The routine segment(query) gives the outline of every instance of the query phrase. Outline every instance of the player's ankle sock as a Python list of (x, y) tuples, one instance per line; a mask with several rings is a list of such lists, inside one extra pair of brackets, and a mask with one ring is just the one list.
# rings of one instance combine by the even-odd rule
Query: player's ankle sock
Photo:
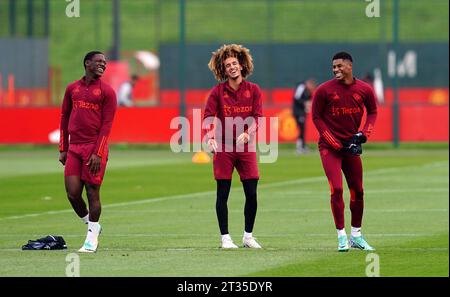
[(354, 228), (356, 227), (351, 227), (351, 234), (353, 237), (357, 237), (361, 236), (361, 229), (360, 227)]
[(89, 214), (86, 215), (86, 216), (79, 218), (81, 219), (83, 223), (88, 224), (89, 220)]
[(226, 239), (231, 240), (231, 236), (228, 234), (224, 234), (222, 235), (221, 236), (222, 240)]
[(88, 225), (88, 240), (92, 238), (94, 238), (98, 237), (100, 230), (100, 224), (97, 222), (90, 222), (89, 220)]
[(252, 233), (251, 232), (249, 233), (244, 231), (244, 238), (251, 238), (252, 237)]
[(99, 232), (100, 226), (98, 222), (88, 222), (88, 230), (86, 238), (86, 241), (91, 242), (93, 242), (97, 240)]
[(343, 229), (338, 229), (337, 231), (338, 237), (341, 236), (346, 236), (345, 228)]

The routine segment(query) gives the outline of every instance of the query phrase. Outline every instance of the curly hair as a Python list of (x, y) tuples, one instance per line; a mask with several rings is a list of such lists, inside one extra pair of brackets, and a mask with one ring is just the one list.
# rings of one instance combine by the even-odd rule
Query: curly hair
[(244, 79), (251, 75), (253, 71), (253, 60), (249, 50), (241, 45), (233, 44), (224, 45), (214, 52), (213, 51), (212, 56), (208, 64), (209, 69), (212, 71), (215, 77), (219, 81), (225, 81), (227, 78), (225, 71), (225, 67), (224, 62), (227, 58), (233, 57), (237, 58), (239, 63), (242, 67), (241, 75)]

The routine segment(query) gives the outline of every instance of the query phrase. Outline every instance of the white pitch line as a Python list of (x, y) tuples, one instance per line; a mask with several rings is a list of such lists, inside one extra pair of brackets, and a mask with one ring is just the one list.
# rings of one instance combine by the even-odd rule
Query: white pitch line
[[(369, 189), (369, 190), (364, 189), (364, 193), (390, 193), (419, 192), (431, 193), (440, 192), (449, 192), (449, 188), (445, 188), (432, 188), (428, 189), (420, 188), (408, 188), (402, 189), (404, 188), (394, 189), (383, 189), (373, 190)], [(290, 190), (292, 191), (283, 191), (279, 192), (279, 194), (284, 195), (318, 195), (329, 194), (329, 191), (305, 191), (303, 190), (295, 191)], [(344, 188), (344, 192), (348, 191), (346, 190), (348, 189)]]
[[(265, 247), (259, 250), (243, 248), (233, 249), (228, 249), (224, 250), (217, 246), (212, 245), (208, 247), (195, 247), (171, 248), (156, 246), (150, 246), (145, 249), (121, 248), (111, 248), (103, 247), (99, 252), (98, 250), (97, 255), (104, 254), (108, 252), (131, 252), (135, 253), (148, 252), (159, 252), (163, 251), (168, 252), (184, 252), (209, 251), (228, 252), (232, 253), (245, 251), (254, 253), (275, 252), (288, 252), (293, 251), (316, 252), (330, 251), (331, 252), (337, 252), (335, 247), (290, 247), (286, 248), (282, 247)], [(391, 252), (393, 251), (410, 252), (424, 251), (429, 252), (444, 252), (450, 249), (447, 247), (394, 247), (388, 246), (376, 250), (377, 253), (384, 252)], [(0, 251), (5, 252), (19, 252), (23, 253), (28, 251), (23, 251), (19, 248), (7, 248), (1, 249), (0, 247)], [(67, 249), (65, 250), (57, 250), (49, 251), (51, 253), (72, 253), (77, 251), (77, 249)], [(351, 249), (350, 253), (366, 253), (357, 249), (356, 249)], [(47, 251), (40, 251), (46, 253)]]
[(432, 188), (428, 189), (420, 188), (411, 188), (407, 189), (392, 189), (372, 190), (364, 190), (365, 193), (395, 193), (414, 192), (435, 193), (440, 192), (449, 192), (449, 188)]
[[(164, 238), (171, 237), (175, 238), (182, 237), (192, 237), (213, 238), (217, 238), (217, 234), (195, 233), (107, 233), (100, 236), (105, 237), (127, 237), (131, 238), (136, 237), (158, 237)], [(296, 238), (301, 236), (302, 237), (330, 237), (334, 238), (335, 233), (302, 233), (297, 233), (268, 234), (258, 234), (258, 238), (281, 238), (292, 237)], [(365, 233), (365, 236), (372, 237), (432, 237), (437, 235), (430, 233)], [(9, 238), (29, 236), (31, 238), (38, 237), (42, 237), (42, 235), (34, 234), (10, 234), (4, 233), (0, 235), (0, 236), (5, 237), (11, 237)], [(70, 238), (74, 238), (85, 237), (85, 234), (64, 234), (64, 237)]]
[[(448, 212), (448, 208), (437, 208), (435, 209), (366, 209), (364, 213), (379, 212), (398, 212), (402, 213), (413, 212)], [(126, 213), (156, 213), (154, 214), (163, 213), (177, 213), (181, 211), (178, 209), (142, 209), (140, 210), (112, 210), (108, 212), (112, 213), (116, 212), (121, 214)], [(332, 211), (329, 208), (311, 209), (306, 208), (302, 209), (297, 209), (293, 208), (289, 209), (275, 209), (265, 208), (257, 211), (260, 212), (300, 212), (304, 213), (311, 212), (328, 212)], [(185, 213), (211, 213), (211, 209), (183, 209), (182, 212)], [(242, 210), (233, 209), (229, 209), (228, 212), (235, 213), (242, 213)]]
[[(193, 193), (169, 196), (165, 196), (146, 199), (126, 202), (103, 205), (102, 208), (109, 208), (150, 203), (179, 199), (184, 199), (202, 196), (215, 195), (216, 191), (207, 191), (205, 192), (197, 192)], [(326, 182), (325, 176), (318, 177), (314, 177), (292, 180), (272, 183), (260, 185), (259, 187), (264, 189), (289, 185), (306, 184), (304, 183)], [(446, 162), (435, 162), (417, 166), (393, 167), (391, 168), (368, 171), (365, 175), (374, 175), (383, 174), (389, 172), (394, 172), (399, 170), (412, 169), (419, 169), (430, 166), (435, 167), (445, 163)], [(2, 220), (19, 219), (33, 217), (44, 215), (49, 215), (66, 213), (74, 211), (71, 209), (65, 209), (63, 210), (51, 211), (29, 214), (0, 218), (0, 222)]]

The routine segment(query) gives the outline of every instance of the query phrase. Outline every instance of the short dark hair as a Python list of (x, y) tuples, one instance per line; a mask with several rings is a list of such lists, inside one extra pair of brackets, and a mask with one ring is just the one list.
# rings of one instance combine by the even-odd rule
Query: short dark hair
[(353, 62), (352, 57), (349, 53), (345, 52), (339, 52), (337, 53), (333, 56), (332, 61), (339, 59), (348, 60), (350, 60), (352, 62)]
[(86, 66), (85, 62), (92, 59), (95, 55), (100, 54), (104, 55), (104, 53), (100, 51), (91, 51), (86, 54), (84, 58), (83, 63), (84, 68), (86, 68)]

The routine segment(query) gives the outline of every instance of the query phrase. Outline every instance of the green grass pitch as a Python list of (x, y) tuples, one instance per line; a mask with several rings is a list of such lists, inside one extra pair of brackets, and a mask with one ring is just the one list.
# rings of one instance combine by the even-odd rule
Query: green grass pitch
[[(112, 148), (110, 161), (101, 194), (103, 206), (101, 221), (103, 228), (98, 252), (94, 254), (80, 254), (80, 276), (361, 276), (365, 276), (367, 253), (358, 250), (342, 253), (336, 252), (337, 240), (329, 203), (329, 191), (317, 151), (305, 156), (295, 156), (292, 150), (280, 150), (278, 161), (272, 164), (261, 164), (258, 209), (254, 233), (264, 248), (260, 250), (239, 249), (230, 251), (219, 249), (219, 235), (215, 209), (215, 188), (211, 164), (192, 164), (191, 153), (174, 154), (167, 150), (124, 149)], [(363, 155), (365, 192), (365, 207), (363, 231), (368, 242), (375, 247), (379, 259), (381, 276), (449, 276), (449, 180), (448, 147), (441, 149), (367, 149)], [(76, 252), (84, 239), (86, 228), (72, 211), (65, 196), (62, 168), (58, 162), (58, 149), (0, 150), (0, 276), (65, 276), (67, 254)], [(236, 243), (241, 243), (244, 222), (243, 213), (244, 196), (239, 180), (235, 174), (229, 201), (229, 220), (230, 232)], [(30, 239), (35, 239), (49, 234), (62, 235), (67, 241), (68, 251), (21, 251), (20, 247)], [(346, 227), (349, 232), (348, 189), (344, 193), (346, 205)]]

